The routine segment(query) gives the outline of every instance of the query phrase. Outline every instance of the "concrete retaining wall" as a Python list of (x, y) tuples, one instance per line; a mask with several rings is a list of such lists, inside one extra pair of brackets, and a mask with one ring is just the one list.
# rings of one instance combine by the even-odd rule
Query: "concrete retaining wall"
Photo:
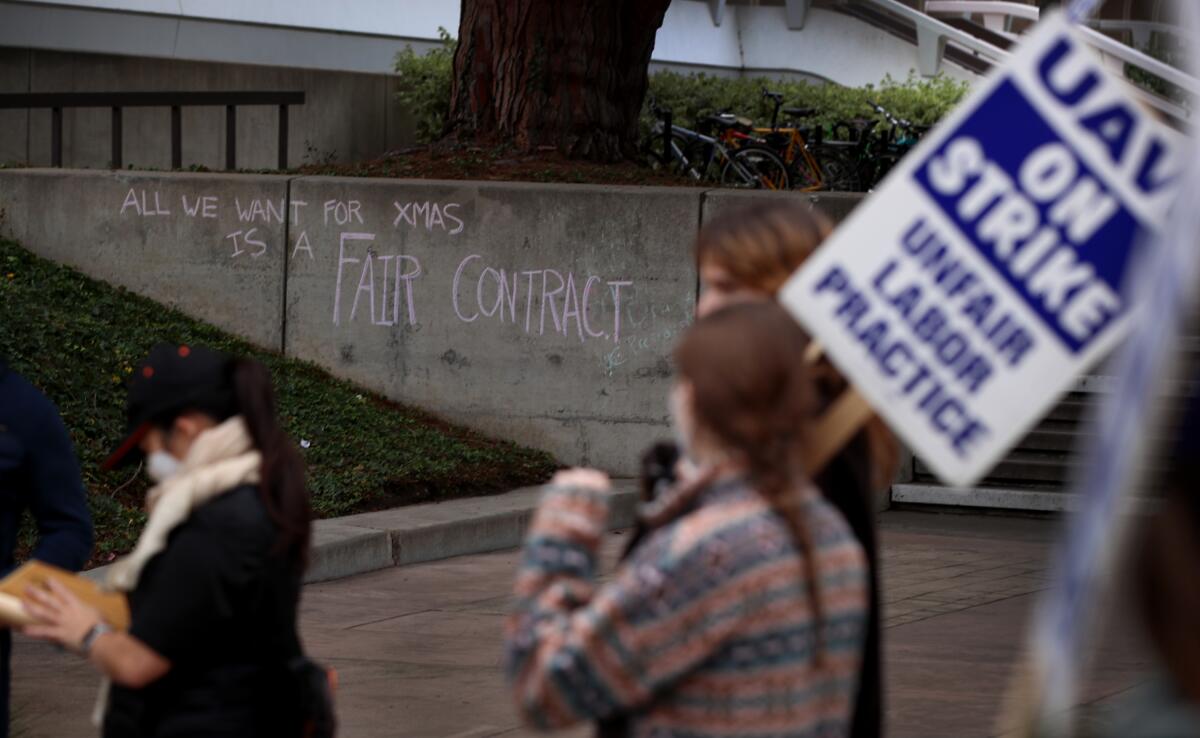
[[(637, 454), (649, 443), (668, 434), (665, 397), (671, 376), (670, 352), (679, 335), (691, 323), (698, 285), (690, 248), (703, 218), (763, 195), (684, 188), (647, 188), (336, 178), (88, 172), (61, 170), (0, 170), (1, 229), (37, 253), (169, 304), (269, 347), (312, 362), (388, 396), (495, 435), (548, 450), (564, 462), (594, 464), (622, 476), (635, 473)], [(858, 198), (818, 195), (818, 203), (840, 220)], [(779, 196), (812, 201), (814, 196), (791, 194)]]
[(287, 352), (460, 422), (544, 448), (562, 459), (616, 467), (630, 443), (643, 444), (662, 431), (670, 366), (665, 358), (675, 337), (690, 322), (697, 282), (682, 234), (694, 233), (700, 217), (698, 194), (677, 188), (550, 187), (513, 183), (430, 182), (301, 178), (292, 184), (292, 203), (304, 202), (288, 267)]
[(108, 172), (48, 169), (0, 171), (0, 232), (13, 237), (35, 253), (187, 312), (270, 349), (282, 349), (284, 276), (283, 225), (276, 216), (286, 210), (288, 178), (278, 176)]
[(806, 194), (787, 192), (764, 192), (733, 190), (712, 190), (705, 193), (703, 207), (702, 223), (707, 223), (713, 218), (725, 212), (747, 206), (757, 201), (768, 200), (801, 200), (808, 208), (818, 208), (836, 223), (846, 218), (862, 199), (863, 195), (859, 193), (822, 193)]

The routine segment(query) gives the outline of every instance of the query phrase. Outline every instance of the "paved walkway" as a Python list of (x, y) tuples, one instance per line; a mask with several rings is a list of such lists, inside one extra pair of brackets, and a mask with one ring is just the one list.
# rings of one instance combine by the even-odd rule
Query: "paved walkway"
[[(501, 635), (517, 553), (512, 551), (392, 569), (305, 588), (302, 631), (313, 656), (338, 668), (341, 679), (340, 709), (346, 738), (528, 736), (513, 714), (501, 674)], [(1046, 556), (1057, 525), (1045, 520), (889, 511), (882, 516), (889, 737), (898, 738), (993, 736), (993, 723), (1035, 594), (1046, 586)], [(96, 680), (85, 664), (43, 645), (18, 639), (14, 668), (15, 737), (92, 736), (86, 722)], [(1088, 700), (1106, 705), (1138, 681), (1147, 664), (1125, 638), (1111, 636), (1099, 657), (1095, 678), (1089, 684)], [(626, 538), (615, 533), (606, 540), (606, 554), (610, 561)], [(586, 727), (565, 735), (588, 736)]]

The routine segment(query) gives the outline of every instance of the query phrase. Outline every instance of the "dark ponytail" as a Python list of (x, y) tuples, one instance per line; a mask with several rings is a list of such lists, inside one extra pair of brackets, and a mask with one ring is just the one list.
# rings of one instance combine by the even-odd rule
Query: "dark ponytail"
[(298, 451), (279, 423), (270, 374), (264, 365), (254, 359), (236, 359), (232, 365), (232, 377), (238, 411), (243, 418), (254, 445), (261, 454), (260, 491), (267, 511), (280, 530), (276, 552), (287, 556), (301, 571), (307, 566), (311, 531), (311, 506), (305, 478), (305, 465)]
[(813, 661), (818, 668), (822, 666), (824, 655), (823, 631), (824, 617), (821, 578), (817, 560), (818, 551), (808, 524), (805, 489), (809, 483), (799, 464), (806, 438), (805, 429), (797, 430), (799, 413), (810, 412), (812, 400), (808, 379), (800, 369), (802, 364), (793, 364), (793, 370), (768, 407), (759, 408), (755, 413), (758, 417), (742, 424), (742, 433), (722, 435), (722, 440), (746, 460), (750, 477), (777, 516), (784, 522), (802, 559), (805, 585), (811, 602), (815, 639)]
[(775, 302), (734, 304), (700, 320), (690, 329), (674, 353), (680, 377), (692, 384), (697, 427), (712, 436), (733, 458), (743, 461), (756, 489), (786, 526), (802, 563), (804, 581), (811, 603), (815, 638), (813, 662), (819, 667), (824, 657), (823, 638), (824, 613), (817, 547), (808, 521), (808, 490), (810, 483), (799, 464), (809, 433), (815, 398), (804, 355), (809, 339), (792, 317)]

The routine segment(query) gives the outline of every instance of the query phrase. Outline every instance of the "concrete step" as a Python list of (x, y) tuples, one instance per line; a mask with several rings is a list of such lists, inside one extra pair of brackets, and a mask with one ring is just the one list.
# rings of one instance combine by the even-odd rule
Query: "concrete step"
[[(908, 483), (893, 485), (891, 495), (892, 506), (923, 506), (977, 508), (1048, 513), (1069, 512), (1078, 509), (1080, 500), (1078, 495), (1056, 490), (1033, 487), (1004, 487), (984, 486), (966, 489), (952, 488), (936, 484)], [(1129, 500), (1129, 512), (1148, 513), (1156, 509), (1158, 501), (1147, 495), (1138, 495)]]
[(1078, 429), (1051, 422), (1038, 427), (1018, 444), (1017, 449), (1025, 451), (1048, 452), (1066, 454), (1074, 451), (1084, 436)]
[(1068, 395), (1061, 401), (1043, 418), (1043, 422), (1053, 422), (1071, 424), (1077, 424), (1084, 420), (1093, 401), (1090, 395), (1083, 393), (1073, 393)]
[[(1032, 484), (1061, 485), (1069, 476), (1069, 458), (1068, 454), (1019, 450), (1013, 452), (996, 466), (986, 477), (986, 482), (990, 484), (1001, 484), (1005, 482), (1018, 482), (1024, 484)], [(918, 458), (915, 462), (915, 471), (918, 479), (930, 480), (935, 478), (931, 469)]]
[[(312, 562), (306, 576), (306, 583), (340, 578), (377, 569), (520, 547), (541, 498), (542, 487), (529, 487), (497, 495), (467, 498), (410, 506), (319, 521), (314, 526)], [(636, 520), (637, 493), (635, 480), (615, 479), (610, 499), (609, 529), (630, 527)]]

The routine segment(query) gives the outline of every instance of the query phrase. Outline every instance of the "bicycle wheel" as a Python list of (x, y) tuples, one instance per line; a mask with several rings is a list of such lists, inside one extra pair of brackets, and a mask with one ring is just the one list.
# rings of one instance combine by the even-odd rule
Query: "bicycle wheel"
[(815, 158), (810, 158), (802, 151), (796, 156), (790, 171), (790, 179), (792, 188), (801, 191), (808, 192), (829, 189), (826, 173)]
[(826, 191), (859, 192), (863, 189), (857, 166), (851, 157), (842, 152), (827, 151), (822, 153), (819, 160), (823, 173)]
[(720, 179), (721, 186), (738, 188), (784, 190), (790, 187), (790, 178), (786, 166), (778, 155), (768, 149), (756, 146), (746, 146), (734, 153), (722, 168)]
[(681, 172), (695, 180), (700, 181), (709, 178), (709, 171), (713, 157), (712, 145), (700, 140), (688, 140), (681, 138), (676, 141), (684, 160), (678, 165)]

